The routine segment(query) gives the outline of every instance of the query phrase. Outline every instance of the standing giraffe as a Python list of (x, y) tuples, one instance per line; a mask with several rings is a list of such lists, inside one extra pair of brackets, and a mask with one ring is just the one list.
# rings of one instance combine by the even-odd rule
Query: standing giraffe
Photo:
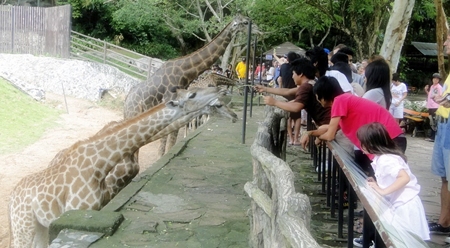
[[(250, 19), (237, 15), (213, 40), (200, 49), (186, 56), (172, 60), (166, 62), (147, 80), (132, 87), (125, 100), (124, 109), (124, 115), (125, 119), (131, 118), (160, 103), (164, 100), (171, 100), (173, 93), (169, 90), (174, 87), (186, 89), (195, 78), (214, 64), (225, 51), (234, 36), (240, 31), (245, 31)], [(166, 138), (161, 139), (158, 155), (160, 156), (164, 155), (166, 148)], [(178, 132), (173, 132), (170, 137), (167, 147), (170, 148), (175, 143)], [(139, 167), (132, 169), (138, 171)]]
[(51, 166), (37, 173), (25, 177), (17, 185), (11, 194), (9, 208), (11, 243), (11, 247), (19, 248), (30, 247), (48, 247), (48, 228), (51, 222), (67, 211), (74, 209), (97, 210), (101, 208), (108, 190), (105, 179), (112, 169), (119, 163), (128, 158), (132, 162), (134, 152), (142, 146), (148, 143), (151, 137), (168, 128), (171, 123), (193, 112), (199, 113), (223, 106), (218, 97), (223, 95), (224, 91), (217, 88), (198, 88), (189, 90), (178, 90), (175, 100), (157, 106), (142, 114), (119, 123), (112, 123), (87, 140), (79, 141), (70, 147), (58, 153), (52, 161)]

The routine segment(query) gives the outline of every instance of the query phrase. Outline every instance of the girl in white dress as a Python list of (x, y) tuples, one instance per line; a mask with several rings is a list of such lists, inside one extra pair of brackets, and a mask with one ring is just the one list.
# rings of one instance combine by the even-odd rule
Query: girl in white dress
[(376, 122), (362, 126), (357, 132), (357, 136), (361, 144), (361, 149), (364, 153), (375, 155), (372, 164), (375, 174), (375, 179), (371, 177), (368, 178), (368, 185), (385, 198), (389, 204), (392, 215), (386, 220), (396, 228), (403, 228), (407, 231), (414, 233), (423, 240), (430, 240), (428, 225), (422, 203), (418, 195), (421, 187), (418, 183), (417, 179), (412, 173), (406, 161), (406, 157), (393, 141), (390, 137), (386, 129), (381, 123)]

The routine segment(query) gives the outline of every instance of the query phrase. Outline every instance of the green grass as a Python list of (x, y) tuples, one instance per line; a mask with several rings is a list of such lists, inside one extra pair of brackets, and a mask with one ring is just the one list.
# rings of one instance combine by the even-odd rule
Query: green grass
[(55, 121), (61, 113), (51, 107), (36, 101), (13, 86), (7, 81), (1, 78), (0, 79), (0, 155), (20, 150), (38, 140), (48, 128), (56, 125)]

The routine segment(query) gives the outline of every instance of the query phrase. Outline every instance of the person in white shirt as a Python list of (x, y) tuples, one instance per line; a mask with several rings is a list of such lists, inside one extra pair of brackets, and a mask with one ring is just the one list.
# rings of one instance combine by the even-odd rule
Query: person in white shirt
[[(360, 127), (357, 132), (357, 137), (360, 142), (362, 152), (375, 155), (372, 164), (375, 174), (375, 178), (371, 177), (367, 178), (368, 186), (372, 188), (389, 203), (389, 209), (383, 210), (383, 218), (393, 226), (400, 230), (408, 231), (415, 234), (423, 240), (430, 240), (429, 229), (423, 205), (420, 199), (419, 194), (421, 187), (418, 183), (417, 179), (412, 173), (406, 161), (406, 157), (391, 138), (384, 125), (378, 122), (374, 122)], [(357, 238), (353, 240), (353, 244), (358, 247), (362, 247), (363, 242), (362, 238)]]
[(405, 84), (399, 81), (399, 74), (395, 72), (392, 76), (392, 83), (391, 88), (392, 100), (389, 111), (394, 116), (392, 117), (396, 118), (400, 125), (400, 123), (404, 116), (404, 102), (403, 102), (407, 95), (407, 88)]

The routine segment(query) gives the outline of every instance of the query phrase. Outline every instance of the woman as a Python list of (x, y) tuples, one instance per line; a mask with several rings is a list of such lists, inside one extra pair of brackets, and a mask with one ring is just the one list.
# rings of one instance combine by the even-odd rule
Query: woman
[[(366, 79), (366, 91), (362, 97), (366, 99), (376, 103), (387, 110), (389, 110), (392, 98), (390, 88), (390, 68), (388, 63), (384, 59), (380, 59), (374, 61), (367, 65), (365, 73)], [(373, 170), (371, 164), (372, 161), (360, 150), (356, 146), (354, 151), (355, 157), (355, 161), (361, 168), (364, 171), (370, 176), (373, 176)]]
[(399, 81), (399, 74), (395, 72), (392, 76), (392, 81), (391, 90), (392, 98), (391, 105), (389, 109), (390, 113), (396, 118), (399, 124), (399, 126), (404, 116), (403, 112), (404, 110), (404, 104), (403, 102), (407, 95), (407, 88), (405, 84)]

